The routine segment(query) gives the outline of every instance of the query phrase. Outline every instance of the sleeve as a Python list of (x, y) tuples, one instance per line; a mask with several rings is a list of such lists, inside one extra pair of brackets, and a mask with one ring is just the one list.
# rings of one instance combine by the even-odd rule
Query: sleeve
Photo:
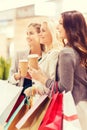
[(72, 91), (74, 82), (74, 57), (72, 53), (66, 53), (68, 52), (64, 53), (61, 53), (59, 57), (58, 66), (58, 71), (57, 69), (58, 73), (59, 79), (58, 83), (59, 91), (64, 91), (65, 89), (65, 92), (70, 91)]
[[(66, 91), (72, 91), (74, 82), (74, 57), (71, 55), (67, 53), (63, 54), (62, 53), (59, 57), (58, 61), (58, 65), (56, 69), (58, 76), (59, 80), (58, 78), (58, 88), (60, 92), (64, 91), (68, 92)], [(45, 84), (48, 89), (49, 87), (50, 91), (52, 87), (53, 86), (55, 81), (52, 79), (48, 79)]]
[(54, 80), (52, 79), (48, 79), (45, 84), (45, 86), (51, 90), (54, 83)]
[(12, 64), (10, 70), (9, 79), (8, 77), (8, 82), (9, 82), (16, 85), (17, 84), (18, 84), (19, 80), (17, 81), (16, 79), (15, 81), (14, 74), (15, 73), (18, 71), (18, 54), (17, 54), (13, 57), (12, 62)]
[(58, 51), (56, 51), (52, 52), (49, 56), (48, 63), (48, 68), (47, 72), (49, 73), (49, 78), (54, 79), (55, 79), (55, 76), (56, 66), (58, 58)]

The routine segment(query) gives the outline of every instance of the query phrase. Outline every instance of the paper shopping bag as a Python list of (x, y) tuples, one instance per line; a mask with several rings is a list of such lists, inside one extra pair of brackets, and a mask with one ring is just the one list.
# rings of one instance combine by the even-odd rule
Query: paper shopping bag
[(24, 99), (25, 101), (25, 95), (24, 94), (20, 94), (20, 95), (17, 100), (13, 108), (8, 117), (6, 121), (7, 123), (10, 119), (11, 117), (12, 119), (12, 116), (17, 109), (17, 107), (18, 109), (20, 105), (21, 107), (20, 103), (21, 104)]
[(82, 130), (80, 124), (77, 113), (75, 104), (72, 96), (71, 92), (66, 92), (68, 93), (64, 93), (63, 100), (63, 130)]
[(62, 130), (62, 113), (63, 115), (62, 105), (63, 101), (62, 103), (63, 99), (63, 94), (61, 93), (57, 93), (53, 95), (50, 103), (44, 117), (40, 125), (38, 130)]
[[(23, 109), (23, 106), (26, 104), (26, 97), (23, 100), (18, 107), (14, 112), (13, 114), (11, 113), (12, 115), (10, 116), (10, 118), (6, 124), (6, 125), (4, 125), (4, 130), (7, 130), (10, 129), (11, 127), (14, 127), (13, 129), (15, 129), (15, 125), (20, 118), (19, 118), (19, 114), (20, 114), (21, 109)], [(22, 115), (21, 116), (22, 116)], [(9, 128), (10, 127), (10, 128)]]
[(19, 96), (23, 88), (22, 87), (18, 87), (14, 85), (12, 85), (8, 83), (5, 81), (0, 80), (0, 124), (3, 124), (1, 125), (5, 124), (5, 122), (11, 111)]
[(77, 108), (78, 117), (82, 128), (82, 130), (87, 130), (87, 101), (81, 101), (77, 104), (76, 108)]
[(5, 128), (8, 128), (4, 130), (17, 130), (17, 128), (15, 126), (17, 123), (25, 114), (29, 109), (29, 103), (27, 98), (25, 98), (16, 110), (11, 117), (8, 123), (7, 123)]
[(16, 125), (17, 129), (22, 130), (38, 130), (38, 128), (42, 120), (48, 106), (50, 100), (49, 99), (47, 95), (42, 95), (38, 100), (37, 98), (37, 102), (31, 107), (32, 108), (28, 110), (28, 111), (21, 119)]
[(4, 130), (4, 126), (0, 125), (0, 130)]

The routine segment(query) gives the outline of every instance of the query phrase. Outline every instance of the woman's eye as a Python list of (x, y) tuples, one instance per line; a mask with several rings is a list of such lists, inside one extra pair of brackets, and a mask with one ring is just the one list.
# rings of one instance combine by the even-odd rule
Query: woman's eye
[(29, 35), (33, 35), (33, 32), (29, 32)]
[(42, 28), (41, 32), (45, 32), (44, 28), (43, 30)]
[(61, 25), (63, 25), (63, 23), (61, 22), (58, 23)]
[(33, 35), (33, 33), (30, 33), (30, 35)]

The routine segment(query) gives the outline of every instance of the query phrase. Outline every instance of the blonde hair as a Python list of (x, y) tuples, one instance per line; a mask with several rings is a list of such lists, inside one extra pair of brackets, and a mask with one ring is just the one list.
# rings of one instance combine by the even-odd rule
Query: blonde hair
[(52, 42), (53, 48), (60, 49), (61, 49), (62, 45), (58, 39), (58, 34), (57, 30), (56, 25), (53, 19), (49, 19), (44, 21), (41, 23), (46, 23), (52, 36)]

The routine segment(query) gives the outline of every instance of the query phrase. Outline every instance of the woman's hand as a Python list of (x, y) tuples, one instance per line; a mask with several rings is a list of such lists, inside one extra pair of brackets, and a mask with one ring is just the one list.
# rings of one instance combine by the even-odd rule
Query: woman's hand
[(24, 93), (27, 97), (34, 96), (36, 94), (43, 95), (44, 93), (44, 89), (40, 87), (37, 87), (33, 86), (31, 87), (30, 87), (26, 89), (25, 89)]
[(37, 89), (33, 86), (31, 87), (27, 87), (29, 88), (25, 89), (24, 93), (27, 97), (32, 96), (33, 96), (37, 93)]
[(28, 71), (27, 74), (25, 78), (29, 79), (33, 79), (32, 78), (29, 73)]
[(15, 73), (14, 76), (15, 80), (20, 80), (21, 79), (21, 75), (18, 71), (18, 73)]
[(15, 81), (16, 80), (20, 80), (21, 78), (21, 72), (20, 68), (18, 68), (18, 72), (14, 74)]
[(28, 97), (30, 97), (32, 94), (32, 87), (28, 87), (30, 88), (25, 89), (24, 94)]
[(29, 67), (29, 70), (28, 71), (32, 78), (42, 83), (42, 84), (46, 84), (45, 83), (47, 79), (46, 75), (42, 72), (40, 68), (37, 70), (33, 68)]

